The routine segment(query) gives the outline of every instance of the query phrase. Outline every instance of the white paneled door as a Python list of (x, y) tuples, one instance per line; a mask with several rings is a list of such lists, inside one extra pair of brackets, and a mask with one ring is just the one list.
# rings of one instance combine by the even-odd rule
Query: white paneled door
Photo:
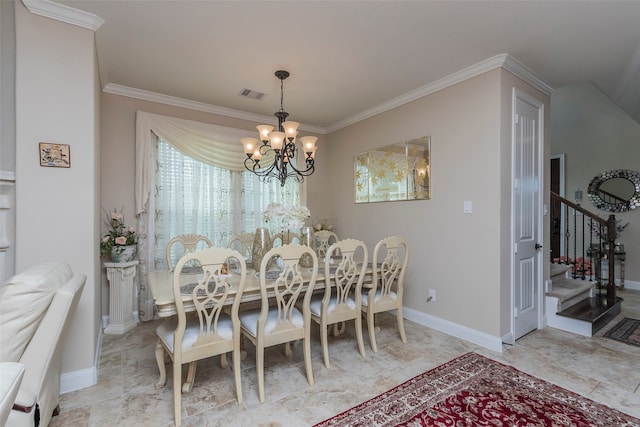
[(541, 225), (542, 183), (542, 132), (543, 104), (514, 88), (513, 97), (514, 110), (513, 123), (513, 203), (514, 237), (513, 278), (513, 334), (515, 340), (538, 328), (541, 323), (542, 296), (541, 273), (542, 251)]

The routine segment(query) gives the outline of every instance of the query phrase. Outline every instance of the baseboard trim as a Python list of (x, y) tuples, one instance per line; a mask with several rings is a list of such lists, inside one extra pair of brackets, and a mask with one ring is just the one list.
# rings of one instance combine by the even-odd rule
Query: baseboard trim
[(453, 322), (436, 317), (407, 307), (403, 307), (403, 313), (405, 318), (421, 325), (429, 327), (439, 331), (484, 347), (497, 352), (503, 352), (502, 344), (503, 338), (490, 335), (465, 326), (460, 325)]
[(93, 385), (97, 384), (97, 379), (98, 375), (96, 366), (90, 368), (61, 374), (60, 385), (60, 394), (63, 394), (77, 390), (93, 386)]
[(96, 355), (94, 359), (93, 366), (89, 368), (81, 370), (64, 373), (61, 374), (60, 383), (60, 394), (63, 394), (74, 391), (93, 386), (97, 384), (98, 376), (98, 369), (101, 351), (103, 335), (102, 327), (100, 329), (96, 347)]
[(510, 332), (500, 338), (503, 344), (513, 345), (515, 344), (515, 340), (514, 335)]
[(625, 291), (626, 289), (635, 290), (640, 290), (640, 282), (636, 281), (625, 280)]

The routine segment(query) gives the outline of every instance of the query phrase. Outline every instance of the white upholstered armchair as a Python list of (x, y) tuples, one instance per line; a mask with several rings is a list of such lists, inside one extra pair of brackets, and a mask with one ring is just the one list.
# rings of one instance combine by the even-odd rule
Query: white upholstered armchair
[(0, 362), (17, 362), (24, 365), (25, 373), (6, 425), (13, 427), (48, 425), (52, 417), (58, 410), (63, 342), (72, 316), (77, 306), (86, 278), (84, 274), (73, 275), (70, 266), (64, 262), (51, 262), (40, 264), (14, 276), (0, 287)]

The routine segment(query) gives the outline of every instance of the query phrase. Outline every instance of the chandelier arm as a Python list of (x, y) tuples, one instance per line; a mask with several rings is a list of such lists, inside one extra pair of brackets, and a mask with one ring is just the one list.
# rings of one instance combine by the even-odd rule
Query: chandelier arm
[(271, 149), (271, 148), (268, 144), (264, 144), (260, 146), (258, 150), (263, 156), (267, 155), (270, 151), (275, 151)]
[(286, 179), (287, 178), (295, 175), (288, 171), (287, 170), (287, 163), (282, 162), (282, 150), (273, 150), (266, 144), (259, 148), (261, 154), (264, 155), (272, 151), (274, 152), (274, 162), (269, 166), (265, 168), (262, 168), (259, 162), (254, 160), (249, 157), (245, 160), (245, 168), (258, 176), (262, 182), (268, 182), (273, 178), (277, 178), (283, 186)]
[(266, 169), (262, 169), (259, 163), (249, 158), (244, 161), (245, 168), (249, 171), (252, 172), (260, 177), (264, 176), (268, 176), (274, 168), (273, 164)]
[(313, 159), (310, 160), (312, 161), (305, 161), (306, 169), (298, 168), (294, 165), (292, 164), (296, 162), (289, 162), (289, 168), (290, 166), (293, 172), (294, 173), (301, 174), (307, 176), (312, 174), (315, 168)]
[[(283, 148), (292, 153), (289, 157), (290, 161), (288, 162), (288, 166), (292, 168), (292, 172), (287, 173), (289, 177), (296, 177), (296, 175), (307, 176), (312, 175), (315, 169), (314, 164), (315, 163), (314, 159), (304, 153), (306, 158), (305, 159), (306, 169), (296, 167), (295, 163), (295, 152), (297, 151), (294, 143), (290, 143), (292, 144), (287, 144), (287, 146)], [(303, 153), (302, 151), (299, 152)]]
[(315, 167), (313, 163), (307, 163), (307, 168), (305, 169), (300, 169), (296, 168), (293, 166), (291, 166), (292, 172), (289, 173), (289, 176), (292, 177), (297, 175), (304, 176), (308, 176), (314, 173)]

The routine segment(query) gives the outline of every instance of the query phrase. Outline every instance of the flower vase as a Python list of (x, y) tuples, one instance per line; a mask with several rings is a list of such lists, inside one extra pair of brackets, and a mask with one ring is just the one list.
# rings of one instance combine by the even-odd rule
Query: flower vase
[[(300, 243), (311, 248), (315, 253), (315, 240), (313, 227), (307, 226), (302, 228), (301, 239)], [(301, 256), (299, 264), (303, 267), (308, 268), (313, 267), (313, 258), (311, 254), (306, 253)]]
[(114, 245), (111, 249), (111, 258), (112, 262), (117, 263), (124, 263), (129, 262), (133, 260), (136, 254), (137, 250), (137, 245), (128, 245), (124, 246), (120, 245)]
[(280, 244), (280, 245), (284, 245), (291, 244), (292, 240), (297, 236), (295, 233), (292, 233), (288, 230), (283, 230), (283, 231), (273, 235), (272, 243), (277, 241), (279, 239), (281, 243)]
[(272, 242), (268, 228), (261, 227), (256, 229), (254, 241), (252, 247), (252, 261), (253, 267), (256, 271), (260, 271), (261, 262), (264, 256), (272, 247)]

